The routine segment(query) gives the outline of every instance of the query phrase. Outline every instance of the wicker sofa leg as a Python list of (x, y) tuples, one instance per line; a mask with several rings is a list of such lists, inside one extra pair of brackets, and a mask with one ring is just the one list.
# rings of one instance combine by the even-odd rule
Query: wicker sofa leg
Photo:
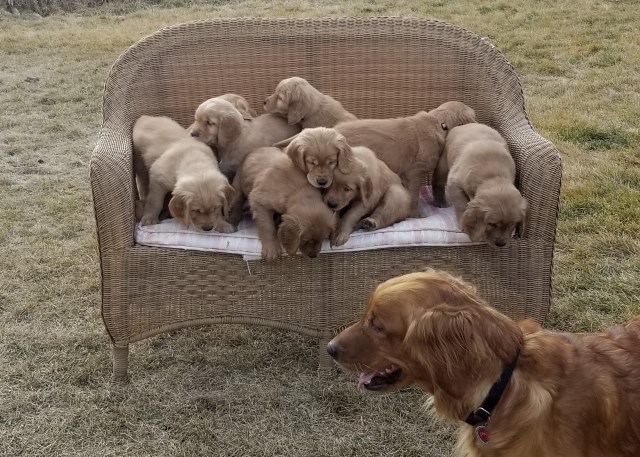
[(319, 338), (318, 361), (319, 361), (318, 372), (325, 372), (334, 368), (333, 362), (327, 351), (327, 346), (332, 337), (331, 335), (324, 336), (324, 335)]
[(112, 347), (113, 369), (113, 373), (112, 378), (113, 382), (126, 382), (128, 378), (128, 366), (129, 346), (120, 347), (114, 346)]

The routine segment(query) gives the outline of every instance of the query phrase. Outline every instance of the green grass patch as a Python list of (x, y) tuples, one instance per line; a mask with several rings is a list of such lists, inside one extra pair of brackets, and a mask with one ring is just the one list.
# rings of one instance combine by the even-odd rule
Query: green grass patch
[(582, 146), (589, 150), (606, 150), (627, 147), (632, 143), (632, 136), (628, 133), (615, 129), (606, 129), (601, 127), (576, 123), (575, 125), (569, 125), (565, 126), (559, 130), (559, 136), (562, 140), (571, 142)]

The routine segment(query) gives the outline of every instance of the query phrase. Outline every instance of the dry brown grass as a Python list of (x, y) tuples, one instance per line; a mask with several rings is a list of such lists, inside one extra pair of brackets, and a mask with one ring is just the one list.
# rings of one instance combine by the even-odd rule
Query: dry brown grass
[(413, 390), (382, 397), (356, 393), (353, 379), (345, 374), (326, 381), (317, 378), (315, 341), (285, 332), (238, 326), (219, 326), (181, 331), (132, 345), (130, 386), (110, 386), (110, 355), (99, 312), (99, 276), (88, 177), (88, 162), (99, 126), (101, 88), (109, 67), (121, 51), (141, 37), (167, 24), (218, 16), (418, 15), (445, 20), (486, 36), (503, 51), (522, 76), (529, 112), (536, 127), (562, 150), (565, 168), (555, 270), (555, 300), (548, 326), (565, 330), (597, 330), (640, 313), (640, 165), (638, 120), (640, 113), (640, 43), (636, 40), (640, 17), (635, 1), (500, 2), (436, 0), (274, 1), (246, 0), (206, 5), (202, 1), (181, 9), (112, 2), (101, 8), (39, 19), (27, 13), (17, 18), (0, 13), (0, 192), (0, 443), (0, 456), (121, 455), (141, 456), (210, 455), (241, 456), (288, 455), (294, 456), (451, 455), (452, 431), (428, 420), (419, 406), (423, 397)]

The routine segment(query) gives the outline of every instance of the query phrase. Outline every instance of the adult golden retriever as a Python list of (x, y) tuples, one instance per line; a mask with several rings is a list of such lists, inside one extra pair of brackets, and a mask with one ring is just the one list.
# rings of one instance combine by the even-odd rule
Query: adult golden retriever
[[(389, 391), (413, 384), (432, 395), (432, 405), (439, 417), (459, 424), (457, 451), (461, 457), (634, 457), (640, 455), (640, 317), (605, 333), (585, 334), (558, 333), (544, 330), (531, 321), (514, 322), (484, 302), (470, 285), (443, 272), (427, 271), (397, 277), (382, 283), (370, 296), (363, 318), (331, 340), (328, 347), (329, 353), (346, 369), (362, 372), (358, 385), (374, 391)], [(489, 418), (478, 408), (493, 399)]]
[(246, 198), (248, 200), (262, 246), (261, 254), (264, 259), (273, 260), (281, 255), (283, 246), (289, 255), (295, 255), (299, 250), (304, 256), (315, 258), (321, 249), (323, 240), (327, 239), (336, 226), (336, 218), (332, 211), (324, 204), (320, 191), (309, 184), (305, 175), (280, 149), (272, 147), (257, 149), (248, 155), (242, 163), (234, 180), (234, 188), (238, 191), (233, 203), (230, 220), (233, 224), (237, 224), (242, 214)]
[(265, 146), (269, 146), (279, 141), (290, 137), (300, 131), (299, 125), (290, 125), (278, 115), (265, 114), (249, 120), (243, 118), (242, 114), (227, 100), (217, 97), (203, 102), (195, 111), (195, 121), (190, 130), (191, 135), (216, 150), (221, 170), (231, 181), (237, 169), (245, 156), (255, 149)]
[(331, 237), (331, 246), (339, 246), (346, 243), (351, 233), (358, 229), (373, 230), (383, 228), (407, 218), (410, 212), (411, 196), (406, 188), (402, 184), (400, 178), (368, 148), (361, 146), (352, 147), (353, 162), (347, 174), (338, 169), (334, 171), (333, 182), (324, 195), (324, 201), (332, 209), (338, 213), (344, 211), (340, 218), (339, 228), (334, 231)]
[(213, 230), (228, 233), (235, 229), (225, 220), (234, 191), (227, 179), (220, 171), (212, 150), (206, 145), (190, 137), (187, 131), (174, 121), (166, 117), (141, 116), (133, 126), (133, 153), (134, 167), (140, 186), (140, 193), (143, 203), (141, 218), (141, 225), (157, 224), (167, 193), (173, 193), (168, 205), (171, 216), (180, 220), (186, 225), (192, 225), (201, 230), (208, 231)]
[(460, 228), (474, 241), (484, 241), (494, 246), (505, 246), (516, 229), (520, 236), (524, 235), (529, 213), (529, 205), (515, 186), (515, 164), (506, 142), (496, 130), (484, 124), (472, 123), (452, 128), (447, 137), (444, 150), (434, 174), (433, 187), (436, 205), (443, 206), (445, 196), (445, 185), (451, 201), (454, 207)]
[(306, 80), (300, 77), (292, 77), (280, 81), (273, 94), (264, 99), (264, 109), (266, 113), (277, 114), (286, 118), (290, 125), (301, 124), (303, 128), (324, 127), (334, 127), (338, 122), (357, 120), (356, 116), (350, 113), (337, 101), (330, 96), (322, 93), (314, 87)]
[(301, 133), (292, 138), (285, 150), (287, 154), (298, 167), (307, 174), (308, 182), (316, 188), (327, 188), (332, 185), (334, 171), (336, 168), (345, 174), (349, 172), (353, 159), (351, 148), (344, 137), (333, 129), (321, 127), (304, 129)]
[(335, 129), (344, 136), (351, 146), (364, 146), (374, 151), (378, 157), (394, 172), (399, 175), (412, 197), (410, 217), (421, 217), (419, 210), (419, 188), (425, 180), (435, 169), (444, 147), (447, 130), (462, 123), (475, 122), (475, 112), (462, 102), (452, 101), (443, 104), (429, 113), (422, 111), (413, 116), (393, 119), (369, 119), (346, 122), (336, 125)]

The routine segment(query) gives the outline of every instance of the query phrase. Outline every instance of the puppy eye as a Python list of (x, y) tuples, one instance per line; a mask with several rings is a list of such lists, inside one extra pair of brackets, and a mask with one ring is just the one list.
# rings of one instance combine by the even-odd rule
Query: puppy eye
[(336, 164), (336, 160), (331, 160), (327, 163), (329, 163), (329, 165), (334, 165)]
[(345, 192), (350, 192), (351, 190), (349, 187), (345, 186), (344, 189)]
[(216, 125), (216, 122), (211, 120), (207, 120), (207, 125), (211, 126)]

